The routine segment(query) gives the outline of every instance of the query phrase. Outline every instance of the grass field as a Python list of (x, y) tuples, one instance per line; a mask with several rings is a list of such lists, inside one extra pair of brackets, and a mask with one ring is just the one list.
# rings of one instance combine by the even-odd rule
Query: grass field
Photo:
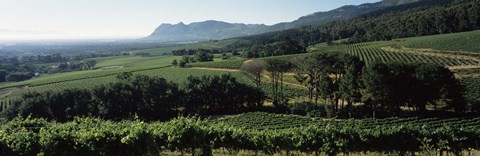
[(163, 47), (162, 48), (148, 49), (143, 50), (131, 51), (130, 54), (147, 53), (151, 55), (160, 55), (171, 54), (172, 50), (187, 49), (196, 49), (200, 48), (207, 49), (215, 49), (222, 48), (227, 45), (231, 44), (237, 41), (238, 40), (232, 39), (227, 39), (229, 40), (213, 41), (203, 42), (187, 44), (178, 45)]

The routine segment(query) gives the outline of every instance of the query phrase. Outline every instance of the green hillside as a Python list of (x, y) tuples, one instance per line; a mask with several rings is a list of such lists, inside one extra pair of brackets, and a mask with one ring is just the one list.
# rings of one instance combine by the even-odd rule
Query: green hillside
[(474, 54), (480, 50), (480, 46), (476, 43), (480, 43), (480, 31), (472, 31), (468, 32), (418, 37), (397, 39), (389, 41), (382, 41), (354, 44), (350, 44), (328, 45), (324, 43), (316, 45), (308, 49), (313, 52), (331, 51), (344, 52), (357, 56), (368, 64), (375, 61), (388, 62), (422, 62), (433, 63), (449, 67), (474, 66), (480, 66), (479, 54)]

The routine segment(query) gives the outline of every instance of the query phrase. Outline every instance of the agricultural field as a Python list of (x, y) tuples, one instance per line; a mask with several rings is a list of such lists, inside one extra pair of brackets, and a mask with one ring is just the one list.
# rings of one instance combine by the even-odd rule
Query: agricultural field
[[(201, 64), (207, 64), (205, 68), (183, 68), (171, 67), (172, 60), (180, 60), (181, 56), (138, 57), (140, 56), (119, 56), (121, 57), (97, 58), (97, 70), (92, 70), (71, 72), (48, 75), (21, 82), (13, 83), (4, 83), (0, 85), (0, 89), (5, 90), (0, 95), (0, 102), (6, 105), (11, 103), (11, 98), (17, 98), (22, 94), (26, 92), (36, 92), (57, 91), (75, 88), (90, 89), (96, 86), (117, 81), (116, 75), (125, 72), (130, 72), (134, 74), (153, 76), (159, 76), (176, 83), (180, 85), (184, 84), (189, 76), (217, 75), (230, 74), (235, 77), (240, 82), (253, 85), (251, 81), (247, 80), (238, 70), (221, 70), (224, 69), (238, 69), (244, 61), (243, 59), (227, 60), (217, 60), (214, 62), (210, 62), (191, 64), (195, 67), (202, 67)], [(302, 87), (294, 86), (289, 87), (287, 86), (285, 90), (287, 96), (291, 97), (301, 95), (305, 95), (305, 91)], [(269, 80), (264, 79), (263, 89), (268, 95), (271, 91), (271, 86)], [(219, 70), (213, 70), (208, 68), (219, 68)], [(9, 91), (15, 87), (15, 91)], [(215, 64), (213, 66), (208, 64)]]
[(240, 69), (241, 65), (246, 61), (251, 60), (262, 60), (266, 61), (270, 60), (275, 59), (286, 61), (291, 61), (294, 57), (305, 56), (309, 54), (292, 54), (294, 55), (289, 55), (277, 56), (260, 58), (248, 59), (241, 59), (229, 60), (225, 60), (210, 62), (193, 63), (188, 65), (194, 67), (213, 68), (232, 69)]
[(480, 41), (480, 31), (469, 32), (417, 37), (392, 40), (393, 41), (380, 41), (355, 44), (343, 44), (330, 46), (324, 43), (313, 46), (309, 48), (309, 52), (320, 52), (324, 51), (339, 52), (343, 52), (357, 56), (368, 65), (369, 64), (375, 61), (386, 62), (399, 62), (412, 63), (417, 62), (432, 63), (445, 66), (456, 72), (459, 77), (466, 75), (470, 76), (480, 74), (474, 70), (480, 67), (480, 54), (477, 54), (480, 48), (478, 44)]
[(424, 54), (402, 51), (390, 51), (390, 49), (373, 47), (369, 44), (355, 44), (353, 45), (347, 45), (328, 47), (323, 48), (318, 50), (320, 51), (345, 52), (352, 55), (357, 56), (368, 65), (369, 64), (375, 61), (378, 61), (386, 63), (389, 62), (399, 62), (412, 63), (419, 62), (432, 63), (444, 66), (452, 67), (457, 66), (474, 66), (480, 64), (480, 60), (476, 58), (472, 57), (458, 57), (442, 55)]
[(332, 119), (312, 118), (303, 116), (295, 115), (277, 114), (261, 112), (251, 112), (237, 115), (229, 116), (216, 119), (211, 119), (211, 122), (217, 124), (224, 124), (239, 128), (251, 130), (286, 130), (294, 128), (314, 126), (323, 127), (327, 125), (333, 125), (347, 127), (359, 127), (365, 129), (371, 129), (379, 127), (406, 126), (418, 127), (427, 126), (425, 127), (439, 128), (445, 126), (450, 126), (459, 128), (470, 129), (480, 128), (480, 118), (416, 118), (418, 117), (403, 118), (370, 119), (356, 119), (340, 120)]
[(96, 68), (100, 69), (101, 68), (116, 66), (123, 66), (134, 63), (138, 62), (142, 62), (147, 60), (158, 59), (158, 58), (153, 57), (149, 57), (133, 56), (135, 57), (129, 56), (123, 56), (119, 57), (115, 57), (99, 58), (93, 59), (97, 61), (97, 63), (95, 67)]
[(151, 55), (166, 55), (171, 54), (172, 50), (187, 49), (196, 49), (200, 48), (207, 49), (213, 49), (222, 48), (227, 45), (231, 44), (238, 41), (234, 39), (230, 39), (228, 40), (215, 41), (203, 42), (186, 44), (169, 46), (160, 48), (131, 51), (130, 54), (133, 55), (141, 53), (147, 53)]
[(480, 77), (467, 77), (465, 78), (461, 78), (460, 80), (461, 84), (465, 87), (465, 98), (470, 102), (480, 102)]
[(395, 42), (399, 42), (404, 46), (411, 48), (433, 49), (437, 50), (458, 51), (467, 52), (480, 53), (480, 38), (480, 31), (471, 31), (473, 32), (468, 32), (448, 34), (436, 35), (422, 37), (418, 37), (405, 39), (400, 39), (394, 40)]
[[(240, 151), (250, 153), (246, 155), (337, 155), (343, 154), (364, 155), (368, 153), (376, 155), (437, 155), (441, 153), (448, 155), (478, 155), (480, 132), (480, 118), (403, 118), (330, 120), (310, 118), (293, 115), (285, 115), (255, 112), (214, 119), (202, 119), (194, 117), (181, 117), (165, 122), (144, 122), (136, 120), (127, 120), (118, 122), (92, 118), (77, 118), (73, 121), (63, 123), (49, 122), (43, 119), (19, 118), (3, 123), (0, 127), (0, 143), (2, 147), (1, 155), (9, 155), (24, 154), (33, 155), (49, 153), (62, 153), (67, 155), (80, 154), (91, 155), (95, 153), (104, 153), (108, 155), (113, 155), (119, 152), (126, 155), (146, 155), (154, 153), (158, 155), (173, 153), (170, 155), (205, 153), (213, 154), (222, 151), (229, 151), (224, 155), (237, 155)], [(72, 147), (65, 149), (65, 144)]]
[(202, 62), (189, 64), (190, 66), (195, 67), (213, 68), (230, 69), (239, 69), (243, 63), (244, 63), (245, 59), (236, 59), (235, 60), (213, 61), (215, 62)]

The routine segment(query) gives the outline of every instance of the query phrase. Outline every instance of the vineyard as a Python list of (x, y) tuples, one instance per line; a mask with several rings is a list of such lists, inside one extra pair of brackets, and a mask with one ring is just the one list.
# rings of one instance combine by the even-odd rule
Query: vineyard
[(329, 125), (335, 125), (344, 127), (353, 126), (357, 126), (363, 129), (371, 129), (379, 127), (394, 127), (400, 125), (414, 127), (424, 127), (439, 128), (446, 126), (475, 130), (476, 128), (480, 128), (480, 118), (448, 118), (444, 119), (440, 118), (426, 118), (424, 119), (415, 117), (405, 118), (370, 119), (354, 120), (356, 119), (344, 120), (324, 119), (307, 117), (296, 115), (275, 114), (260, 112), (253, 112), (221, 118), (216, 120), (212, 120), (213, 123), (218, 124), (223, 124), (244, 129), (255, 130), (283, 130), (314, 125), (321, 127)]
[[(166, 122), (147, 123), (139, 121), (126, 121), (116, 122), (90, 118), (77, 118), (73, 121), (65, 123), (54, 123), (39, 119), (17, 119), (4, 123), (0, 128), (0, 155), (99, 155), (159, 155), (163, 153), (177, 153), (176, 155), (189, 153), (195, 155), (211, 155), (220, 151), (228, 151), (229, 155), (234, 155), (241, 151), (250, 151), (250, 155), (262, 153), (268, 155), (278, 154), (283, 155), (290, 155), (294, 153), (334, 155), (338, 154), (371, 153), (395, 155), (435, 155), (448, 152), (456, 155), (465, 154), (476, 155), (480, 138), (480, 118), (462, 119), (436, 119), (401, 118), (335, 121), (331, 120), (317, 120), (297, 116), (256, 113), (251, 113), (214, 120), (205, 120), (197, 118), (186, 118), (182, 117)], [(292, 124), (296, 126), (278, 127), (265, 125), (253, 124), (263, 128), (243, 128), (249, 125), (248, 121), (253, 119), (278, 124), (287, 125)]]
[(239, 69), (244, 62), (246, 60), (240, 59), (235, 60), (223, 61), (208, 62), (194, 63), (189, 66), (196, 67), (200, 67), (213, 68), (230, 69)]
[(477, 58), (461, 57), (451, 57), (439, 55), (427, 54), (415, 53), (411, 52), (391, 51), (387, 51), (381, 48), (375, 46), (371, 43), (364, 43), (362, 44), (343, 45), (337, 46), (331, 46), (323, 47), (316, 49), (319, 51), (344, 52), (358, 57), (368, 65), (369, 64), (375, 61), (378, 61), (386, 63), (389, 62), (397, 62), (414, 63), (418, 62), (431, 63), (449, 67), (454, 66), (473, 66), (471, 65), (479, 66), (480, 62)]
[(168, 46), (160, 48), (149, 49), (143, 50), (131, 51), (130, 54), (149, 53), (147, 54), (154, 55), (161, 55), (170, 54), (172, 50), (187, 49), (197, 49), (201, 48), (206, 49), (218, 48), (222, 48), (226, 46), (236, 42), (238, 40), (232, 39), (228, 39), (230, 40), (212, 41), (196, 43), (185, 44)]
[(0, 99), (0, 112), (6, 109), (14, 102), (19, 98), (17, 97), (6, 97), (8, 98), (4, 98)]
[(468, 78), (464, 78), (460, 79), (461, 84), (464, 86), (465, 90), (465, 98), (470, 102), (480, 102), (480, 98), (479, 100), (480, 94), (480, 77), (466, 77)]
[[(238, 60), (219, 61), (211, 62), (206, 62), (196, 63), (190, 64), (190, 66), (197, 67), (214, 68), (231, 69), (239, 69), (246, 60), (242, 59), (240, 60), (236, 59)], [(274, 59), (286, 61), (289, 61), (296, 57), (304, 56), (308, 54), (294, 54), (292, 55), (275, 56), (271, 57), (257, 58), (258, 60), (262, 60), (266, 61)]]
[(460, 51), (480, 53), (480, 45), (478, 44), (480, 41), (480, 31), (473, 31), (471, 32), (456, 33), (450, 34), (436, 35), (420, 37), (411, 38), (403, 39), (398, 39), (398, 41), (402, 41), (404, 46), (412, 48), (421, 48), (441, 50), (456, 51)]

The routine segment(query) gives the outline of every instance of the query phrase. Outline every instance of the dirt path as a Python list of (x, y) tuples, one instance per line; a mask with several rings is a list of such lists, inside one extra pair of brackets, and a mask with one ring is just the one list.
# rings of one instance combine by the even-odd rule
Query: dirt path
[(199, 67), (191, 67), (190, 69), (206, 70), (214, 71), (218, 71), (233, 72), (238, 72), (241, 70), (235, 69), (231, 69), (219, 68), (215, 68)]
[(106, 67), (102, 67), (96, 70), (107, 70), (112, 69), (123, 68), (123, 66), (108, 66)]
[[(306, 88), (306, 86), (298, 84), (287, 82), (283, 81), (283, 85), (284, 84), (297, 87), (302, 88)], [(263, 77), (270, 80), (272, 79), (268, 76), (264, 74), (263, 73)]]

